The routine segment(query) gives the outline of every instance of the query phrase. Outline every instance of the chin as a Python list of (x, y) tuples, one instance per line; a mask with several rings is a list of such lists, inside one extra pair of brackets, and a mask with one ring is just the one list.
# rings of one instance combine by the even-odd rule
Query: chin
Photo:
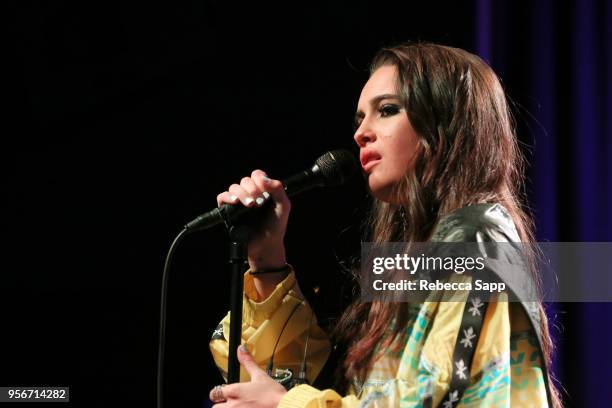
[(368, 187), (371, 195), (378, 200), (389, 203), (393, 204), (397, 204), (395, 199), (394, 188), (395, 183), (382, 182), (374, 177), (368, 177)]

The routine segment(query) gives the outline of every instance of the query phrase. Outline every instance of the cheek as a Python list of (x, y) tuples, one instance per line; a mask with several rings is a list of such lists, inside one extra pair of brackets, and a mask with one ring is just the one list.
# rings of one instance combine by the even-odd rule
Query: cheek
[(392, 152), (393, 160), (389, 163), (393, 165), (394, 173), (398, 173), (402, 175), (406, 173), (412, 166), (416, 150), (416, 144), (409, 140), (405, 140), (409, 137), (402, 137), (403, 140), (399, 140), (389, 146)]
[(388, 163), (390, 165), (385, 169), (387, 175), (388, 181), (394, 184), (398, 183), (402, 180), (409, 170), (409, 164), (406, 157), (401, 156), (395, 157), (394, 162)]
[(403, 164), (404, 172), (409, 170), (413, 165), (419, 145), (418, 138), (410, 126), (408, 124), (401, 133), (401, 137), (397, 138), (396, 142), (393, 147), (397, 153), (396, 154), (397, 160)]

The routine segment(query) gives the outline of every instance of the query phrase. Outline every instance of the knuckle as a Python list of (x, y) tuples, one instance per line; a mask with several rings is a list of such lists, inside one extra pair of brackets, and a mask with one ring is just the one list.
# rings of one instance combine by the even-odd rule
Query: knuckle
[(234, 386), (237, 384), (232, 384), (228, 385), (224, 385), (222, 389), (225, 397), (229, 398), (227, 397), (236, 398), (240, 396), (240, 389), (239, 385), (238, 387)]
[(259, 186), (260, 185), (264, 185), (264, 174), (262, 173), (257, 173), (259, 174), (255, 174), (252, 176), (252, 180)]
[(247, 193), (252, 195), (254, 194), (258, 194), (259, 190), (256, 183), (250, 178), (249, 178), (247, 183), (241, 184), (241, 186)]

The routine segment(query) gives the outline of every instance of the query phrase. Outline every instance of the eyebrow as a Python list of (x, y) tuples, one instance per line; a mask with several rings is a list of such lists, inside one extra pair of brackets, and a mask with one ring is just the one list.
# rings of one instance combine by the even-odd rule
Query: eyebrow
[[(387, 94), (384, 94), (378, 95), (370, 99), (369, 103), (372, 107), (373, 106), (377, 105), (380, 101), (387, 99), (395, 99), (399, 100), (401, 99), (399, 95), (386, 93)], [(355, 120), (361, 119), (365, 117), (365, 113), (361, 110), (357, 110), (355, 114)]]

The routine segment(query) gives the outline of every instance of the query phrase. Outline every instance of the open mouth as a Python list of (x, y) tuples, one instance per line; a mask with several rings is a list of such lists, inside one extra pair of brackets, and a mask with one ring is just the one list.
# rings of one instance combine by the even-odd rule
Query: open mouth
[(368, 171), (382, 160), (380, 159), (373, 159), (366, 162), (366, 163), (362, 165), (362, 167), (364, 171)]
[(360, 159), (361, 164), (364, 171), (368, 171), (369, 170), (374, 166), (381, 161), (381, 156), (378, 154), (374, 152), (365, 152), (361, 154)]

